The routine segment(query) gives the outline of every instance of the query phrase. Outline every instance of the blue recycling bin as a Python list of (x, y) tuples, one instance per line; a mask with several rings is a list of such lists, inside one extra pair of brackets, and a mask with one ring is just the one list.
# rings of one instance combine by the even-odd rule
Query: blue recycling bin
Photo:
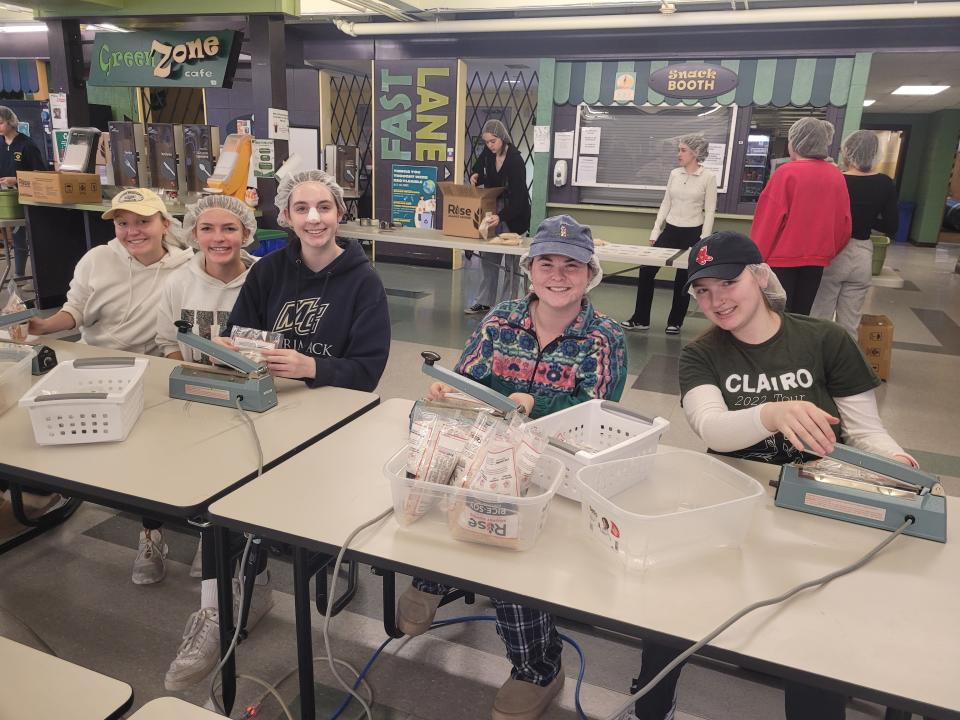
[(917, 206), (915, 202), (903, 201), (898, 203), (899, 222), (895, 240), (899, 243), (904, 243), (908, 241), (913, 217)]
[(268, 229), (256, 230), (255, 237), (256, 243), (248, 250), (251, 255), (262, 257), (269, 253), (286, 246), (288, 239), (287, 232)]

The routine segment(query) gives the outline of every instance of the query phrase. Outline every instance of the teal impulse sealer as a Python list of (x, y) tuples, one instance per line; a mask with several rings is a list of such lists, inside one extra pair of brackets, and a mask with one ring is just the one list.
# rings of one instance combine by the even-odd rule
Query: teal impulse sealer
[(892, 531), (910, 517), (914, 522), (905, 530), (904, 534), (946, 543), (946, 496), (938, 477), (884, 457), (837, 444), (830, 455), (811, 462), (783, 465), (774, 500), (777, 506)]
[[(30, 346), (35, 351), (32, 363), (32, 375), (36, 376), (44, 374), (57, 365), (57, 358), (53, 349), (45, 345)], [(39, 313), (33, 308), (0, 316), (0, 327), (13, 326), (27, 321)]]
[(242, 409), (262, 413), (278, 404), (273, 378), (268, 373), (265, 365), (256, 363), (239, 353), (212, 342), (193, 333), (191, 323), (180, 320), (175, 322), (178, 341), (195, 348), (233, 368), (233, 370), (203, 365), (183, 364), (172, 370), (169, 381), (169, 396), (173, 398), (237, 408), (238, 402)]

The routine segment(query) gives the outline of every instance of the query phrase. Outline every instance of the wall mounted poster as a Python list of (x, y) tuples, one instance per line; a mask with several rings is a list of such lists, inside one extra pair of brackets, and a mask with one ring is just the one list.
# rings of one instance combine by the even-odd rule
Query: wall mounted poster
[(435, 190), (436, 182), (461, 180), (463, 168), (456, 168), (452, 150), (456, 144), (456, 109), (457, 65), (455, 60), (422, 60), (375, 62), (373, 83), (374, 100), (375, 190), (375, 214), (379, 220), (396, 220), (412, 226), (422, 188), (417, 189), (417, 196), (413, 198), (414, 186), (431, 181)]
[(429, 229), (433, 227), (433, 221), (436, 215), (437, 168), (428, 166), (400, 165), (395, 163), (392, 167), (391, 198), (391, 220), (399, 223), (405, 227), (415, 227)]

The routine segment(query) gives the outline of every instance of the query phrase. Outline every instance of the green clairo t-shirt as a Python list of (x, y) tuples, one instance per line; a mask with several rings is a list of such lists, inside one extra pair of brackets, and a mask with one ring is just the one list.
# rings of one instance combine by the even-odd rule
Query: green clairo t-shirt
[[(783, 314), (781, 328), (772, 338), (762, 344), (750, 345), (739, 341), (729, 332), (714, 330), (687, 345), (681, 353), (679, 378), (682, 399), (690, 389), (703, 385), (713, 385), (720, 388), (728, 409), (735, 411), (764, 403), (788, 400), (806, 400), (839, 418), (834, 398), (856, 395), (876, 387), (880, 381), (866, 362), (860, 350), (843, 328), (834, 323), (801, 315)], [(752, 446), (724, 454), (742, 458), (778, 464), (789, 463), (803, 456), (779, 432)], [(835, 435), (840, 439), (840, 426), (834, 426)]]

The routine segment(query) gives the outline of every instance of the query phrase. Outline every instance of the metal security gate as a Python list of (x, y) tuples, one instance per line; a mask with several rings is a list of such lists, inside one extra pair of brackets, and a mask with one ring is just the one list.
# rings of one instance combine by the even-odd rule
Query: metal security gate
[(500, 119), (507, 128), (513, 142), (525, 160), (528, 190), (533, 186), (533, 140), (537, 106), (538, 76), (536, 71), (529, 69), (511, 69), (507, 65), (502, 72), (480, 71), (473, 73), (467, 86), (465, 155), (464, 174), (468, 178), (474, 163), (484, 148), (481, 133), (483, 126), (488, 119)]
[(370, 217), (372, 188), (369, 169), (372, 164), (371, 149), (372, 137), (371, 99), (372, 93), (369, 75), (344, 75), (331, 75), (330, 82), (331, 110), (331, 139), (333, 143), (343, 145), (356, 145), (359, 149), (361, 161), (360, 176), (360, 198), (356, 200), (348, 200), (348, 211), (356, 217)]

